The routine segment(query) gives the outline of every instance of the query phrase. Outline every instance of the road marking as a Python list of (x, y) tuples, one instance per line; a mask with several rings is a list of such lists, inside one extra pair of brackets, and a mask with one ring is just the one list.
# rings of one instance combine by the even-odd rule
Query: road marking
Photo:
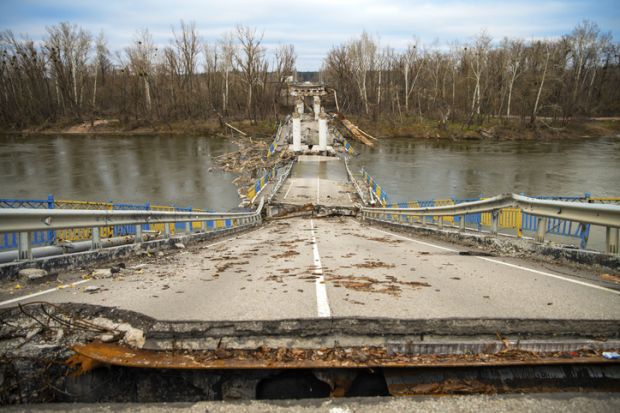
[(313, 220), (311, 218), (310, 222), (313, 251), (314, 263), (315, 268), (314, 273), (317, 277), (315, 280), (317, 307), (318, 317), (330, 317), (331, 313), (326, 290), (324, 276), (322, 271), (322, 267), (314, 230)]
[(283, 198), (284, 199), (286, 199), (289, 194), (289, 193), (294, 185), (294, 183), (292, 180), (291, 183), (288, 189)]
[(5, 305), (14, 303), (31, 298), (35, 297), (52, 292), (69, 287), (73, 287), (87, 282), (91, 281), (91, 279), (86, 279), (88, 280), (83, 280), (68, 284), (61, 285), (61, 286), (31, 294), (2, 302), (0, 302), (0, 307)]
[(320, 194), (319, 196), (320, 180), (317, 176), (317, 196), (316, 200), (317, 204), (319, 204)]
[(483, 260), (499, 264), (514, 268), (519, 269), (546, 276), (559, 279), (576, 284), (593, 288), (620, 295), (620, 291), (615, 290), (608, 288), (596, 285), (573, 279), (554, 274), (541, 271), (529, 268), (514, 264), (508, 263), (498, 260), (488, 258), (484, 257), (475, 257)]
[[(0, 307), (5, 305), (10, 304), (29, 299), (35, 297), (53, 292), (70, 287), (73, 287), (93, 280), (91, 279), (86, 279), (63, 285), (50, 289), (11, 299), (6, 301), (0, 302)], [(203, 249), (208, 248), (225, 242), (230, 241), (230, 239), (226, 239), (208, 245), (200, 248)]]
[[(502, 261), (485, 257), (475, 256), (478, 259), (522, 270), (545, 276), (558, 279), (580, 285), (620, 295), (620, 291), (596, 285), (566, 277), (518, 265), (509, 263)], [(420, 244), (452, 252), (458, 252), (458, 250), (447, 248), (417, 240), (375, 228), (369, 227), (376, 231), (396, 237), (401, 238)]]

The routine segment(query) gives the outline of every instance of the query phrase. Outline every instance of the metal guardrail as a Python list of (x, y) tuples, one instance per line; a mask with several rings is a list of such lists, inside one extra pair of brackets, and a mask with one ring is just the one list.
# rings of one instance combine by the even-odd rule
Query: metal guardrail
[(449, 205), (412, 208), (377, 208), (361, 207), (362, 217), (366, 219), (404, 224), (413, 223), (412, 218), (419, 217), (422, 225), (428, 224), (426, 217), (438, 217), (437, 225), (443, 228), (445, 217), (451, 217), (455, 222), (455, 217), (459, 218), (459, 230), (465, 230), (466, 219), (468, 215), (483, 213), (491, 213), (491, 233), (497, 234), (502, 210), (516, 208), (524, 213), (536, 217), (537, 223), (536, 242), (544, 242), (547, 231), (549, 219), (559, 219), (589, 225), (598, 225), (606, 228), (606, 252), (610, 254), (618, 254), (620, 219), (620, 206), (616, 205), (539, 199), (515, 194), (503, 194), (491, 198)]
[(191, 234), (195, 229), (193, 223), (199, 223), (199, 233), (218, 228), (208, 223), (222, 220), (227, 221), (224, 229), (230, 229), (255, 225), (262, 222), (261, 214), (264, 202), (263, 198), (255, 212), (228, 213), (200, 212), (195, 210), (183, 211), (133, 210), (46, 209), (36, 208), (0, 208), (0, 233), (18, 233), (18, 260), (32, 260), (32, 248), (33, 234), (46, 231), (88, 229), (90, 233), (91, 245), (92, 250), (102, 248), (102, 229), (118, 226), (134, 226), (135, 230), (134, 243), (143, 243), (143, 231), (146, 226), (163, 224), (161, 235), (165, 238), (171, 237), (171, 228), (170, 224), (183, 223), (185, 227), (185, 234)]
[(344, 147), (346, 152), (350, 155), (354, 155), (354, 151), (352, 146), (350, 144), (338, 129), (334, 127), (332, 130), (333, 135), (340, 141)]
[(289, 175), (292, 169), (294, 162), (295, 161), (290, 161), (284, 168), (280, 170), (279, 174), (278, 179), (269, 195), (267, 202), (270, 203), (273, 198), (278, 192), (284, 182)]
[(366, 182), (370, 190), (371, 197), (376, 198), (381, 205), (385, 207), (389, 202), (389, 198), (386, 192), (382, 188), (366, 170), (362, 168), (361, 172), (365, 182)]

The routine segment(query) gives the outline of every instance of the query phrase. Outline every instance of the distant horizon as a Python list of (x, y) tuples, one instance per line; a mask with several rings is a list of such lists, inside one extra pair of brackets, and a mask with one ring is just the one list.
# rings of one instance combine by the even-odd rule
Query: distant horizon
[(195, 23), (202, 41), (213, 43), (225, 33), (234, 30), (236, 23), (252, 27), (264, 33), (263, 43), (271, 60), (273, 50), (280, 44), (293, 43), (297, 57), (297, 70), (304, 72), (318, 72), (329, 48), (359, 36), (364, 30), (379, 41), (382, 46), (389, 46), (400, 52), (415, 38), (426, 47), (445, 49), (452, 43), (467, 43), (484, 30), (496, 43), (505, 37), (527, 40), (538, 39), (556, 39), (571, 32), (582, 20), (589, 20), (598, 24), (602, 32), (610, 32), (615, 39), (620, 38), (620, 9), (615, 1), (606, 0), (594, 3), (579, 0), (561, 1), (506, 1), (501, 3), (485, 0), (470, 2), (451, 0), (443, 2), (390, 0), (330, 1), (321, 0), (293, 5), (281, 0), (266, 0), (257, 6), (255, 2), (244, 0), (230, 0), (225, 4), (194, 0), (171, 3), (159, 0), (126, 3), (118, 0), (109, 0), (104, 3), (81, 3), (65, 0), (4, 1), (0, 6), (0, 30), (10, 30), (17, 36), (26, 35), (38, 43), (47, 35), (46, 28), (66, 21), (86, 29), (94, 36), (103, 31), (112, 55), (132, 45), (138, 30), (149, 29), (157, 46), (168, 46), (172, 37), (172, 27), (177, 28), (181, 20)]

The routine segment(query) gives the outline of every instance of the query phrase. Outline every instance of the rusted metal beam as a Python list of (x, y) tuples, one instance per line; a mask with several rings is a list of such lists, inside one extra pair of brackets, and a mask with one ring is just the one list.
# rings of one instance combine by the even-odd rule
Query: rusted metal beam
[(73, 346), (76, 355), (69, 360), (69, 364), (76, 367), (84, 372), (91, 368), (104, 364), (128, 367), (170, 369), (271, 369), (346, 368), (459, 367), (506, 366), (531, 366), (550, 365), (620, 363), (620, 361), (604, 359), (600, 354), (591, 351), (548, 353), (535, 353), (515, 350), (511, 350), (494, 354), (458, 355), (389, 355), (386, 350), (378, 347), (307, 349), (272, 348), (261, 347), (253, 350), (221, 349), (202, 351), (184, 351), (178, 352), (136, 349), (115, 344), (93, 342), (88, 344)]

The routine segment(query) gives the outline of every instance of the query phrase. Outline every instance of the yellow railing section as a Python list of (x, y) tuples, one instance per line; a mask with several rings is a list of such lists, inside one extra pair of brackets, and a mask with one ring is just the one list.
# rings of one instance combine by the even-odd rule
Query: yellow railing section
[[(167, 224), (171, 235), (174, 235), (175, 231), (175, 223), (159, 223), (150, 225), (150, 230), (157, 231), (161, 233), (165, 233), (165, 227)], [(174, 207), (168, 206), (156, 205), (152, 205), (150, 210), (159, 211), (174, 211), (175, 209)]]
[[(517, 231), (517, 236), (520, 237), (522, 236), (522, 211), (518, 208), (504, 208), (499, 210), (499, 214), (498, 227), (501, 228), (513, 229)], [(485, 213), (481, 213), (481, 225), (486, 226), (492, 226), (492, 214), (489, 212)]]
[[(53, 202), (55, 208), (64, 209), (77, 209), (100, 210), (113, 210), (113, 204), (104, 202), (79, 201), (73, 200), (57, 200)], [(74, 229), (56, 230), (56, 241), (74, 241), (90, 239), (92, 234), (92, 230), (88, 228), (80, 228)], [(103, 227), (100, 230), (100, 236), (103, 238), (107, 238), (113, 236), (113, 226)]]

